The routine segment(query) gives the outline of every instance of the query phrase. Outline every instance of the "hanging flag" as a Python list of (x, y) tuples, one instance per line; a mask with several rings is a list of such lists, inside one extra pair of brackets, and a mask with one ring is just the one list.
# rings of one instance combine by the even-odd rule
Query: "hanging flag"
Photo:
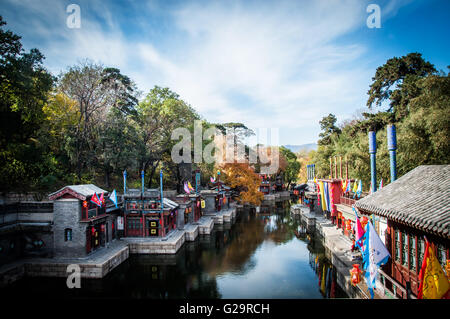
[(428, 241), (426, 241), (426, 248), (422, 265), (419, 275), (419, 281), (420, 281), (417, 299), (441, 299), (449, 293), (450, 285), (449, 281), (444, 272), (439, 262), (434, 253), (433, 249)]
[(325, 182), (324, 185), (324, 189), (325, 205), (325, 210), (326, 210), (330, 212), (330, 204), (329, 200), (330, 202), (329, 195), (329, 187), (328, 183)]
[(351, 189), (351, 181), (349, 180), (347, 180), (347, 185), (346, 183), (347, 186), (345, 192), (345, 193), (349, 193)]
[(364, 234), (364, 230), (362, 226), (356, 210), (355, 207), (352, 207), (353, 210), (355, 214), (355, 223), (356, 221), (355, 228), (355, 246), (356, 246), (363, 252), (364, 249), (362, 239), (363, 241)]
[(359, 182), (358, 188), (356, 193), (357, 193), (358, 198), (360, 198), (362, 193), (362, 182), (360, 179)]
[(117, 194), (115, 188), (109, 197), (110, 200), (114, 203), (116, 208), (118, 208), (117, 201)]
[(382, 179), (380, 180), (379, 189), (381, 189), (383, 188), (383, 180)]
[(184, 184), (184, 189), (185, 193), (190, 194), (190, 190), (186, 182)]
[(188, 184), (188, 188), (192, 191), (194, 191), (194, 189), (190, 183), (189, 181)]
[(345, 192), (345, 190), (347, 187), (346, 183), (347, 185), (347, 181), (345, 179), (342, 183), (342, 191)]
[(358, 185), (357, 184), (357, 179), (355, 179), (355, 180), (352, 191), (354, 194), (353, 193), (353, 198), (355, 198), (357, 190)]
[(390, 255), (387, 249), (381, 240), (373, 227), (372, 222), (367, 222), (364, 238), (363, 268), (366, 271), (365, 274), (366, 283), (369, 289), (370, 294), (372, 299), (374, 298), (374, 292), (376, 279), (378, 272), (378, 268), (382, 265), (386, 263), (390, 257)]
[(215, 183), (215, 178), (211, 177), (210, 178), (211, 183)]
[(101, 204), (101, 206), (103, 206), (105, 202), (104, 197), (104, 193), (102, 192), (99, 199)]
[(101, 203), (96, 193), (94, 193), (94, 196), (93, 194), (90, 201), (97, 205), (97, 206), (101, 207)]
[(324, 182), (321, 181), (319, 182), (320, 186), (320, 190), (321, 202), (322, 210), (325, 211), (326, 209), (325, 193), (324, 188)]

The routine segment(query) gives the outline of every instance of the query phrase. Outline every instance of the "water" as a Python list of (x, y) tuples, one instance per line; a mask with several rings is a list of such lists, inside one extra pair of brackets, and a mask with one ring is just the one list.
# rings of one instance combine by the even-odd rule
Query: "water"
[(67, 289), (65, 278), (23, 278), (3, 290), (11, 297), (18, 296), (24, 298), (39, 295), (40, 297), (77, 298), (153, 298), (161, 299), (176, 298), (297, 298), (319, 299), (327, 297), (346, 298), (345, 294), (335, 283), (334, 269), (324, 255), (324, 249), (319, 240), (312, 235), (307, 235), (303, 226), (298, 219), (289, 213), (289, 202), (282, 202), (260, 214), (252, 210), (241, 211), (234, 225), (216, 225), (212, 234), (208, 236), (199, 236), (195, 242), (186, 242), (176, 255), (133, 255), (104, 278), (97, 280), (81, 279), (81, 289)]

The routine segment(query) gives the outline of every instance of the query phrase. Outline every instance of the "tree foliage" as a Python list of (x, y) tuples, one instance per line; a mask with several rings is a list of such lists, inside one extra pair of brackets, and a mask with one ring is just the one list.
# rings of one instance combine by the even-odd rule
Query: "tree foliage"
[(313, 153), (310, 162), (315, 163), (317, 172), (319, 177), (330, 177), (330, 157), (342, 156), (345, 173), (345, 159), (349, 164), (349, 177), (362, 179), (366, 191), (370, 185), (370, 159), (368, 149), (368, 130), (376, 131), (377, 153), (376, 158), (378, 179), (382, 178), (386, 182), (390, 181), (389, 153), (387, 149), (386, 126), (391, 123), (396, 125), (398, 145), (397, 156), (397, 175), (401, 176), (417, 166), (427, 164), (448, 164), (450, 157), (449, 131), (450, 127), (450, 79), (448, 73), (437, 74), (432, 64), (422, 59), (421, 54), (417, 53), (412, 53), (402, 57), (390, 59), (383, 65), (378, 68), (369, 89), (367, 105), (369, 109), (376, 105), (381, 105), (385, 101), (389, 100), (389, 107), (384, 111), (362, 113), (362, 118), (345, 122), (339, 133), (329, 128), (334, 124), (334, 116), (327, 115), (320, 123), (323, 131), (317, 152)]

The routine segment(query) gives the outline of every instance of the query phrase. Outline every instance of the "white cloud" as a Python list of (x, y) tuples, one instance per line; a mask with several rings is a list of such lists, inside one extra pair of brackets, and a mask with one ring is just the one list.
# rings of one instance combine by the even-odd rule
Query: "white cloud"
[[(46, 63), (55, 74), (85, 57), (116, 67), (136, 81), (140, 89), (146, 92), (155, 85), (168, 86), (194, 107), (208, 120), (214, 122), (243, 122), (250, 127), (279, 127), (282, 144), (298, 144), (316, 141), (319, 130), (318, 122), (325, 114), (348, 115), (350, 109), (360, 108), (364, 100), (372, 71), (357, 65), (366, 52), (362, 45), (341, 43), (338, 38), (364, 26), (366, 16), (365, 3), (358, 0), (336, 1), (267, 2), (184, 2), (165, 8), (152, 2), (147, 7), (134, 5), (134, 10), (140, 10), (133, 19), (134, 25), (142, 28), (142, 38), (130, 37), (128, 33), (131, 20), (122, 21), (116, 4), (81, 2), (82, 16), (82, 28), (77, 30), (65, 28), (65, 4), (61, 2), (9, 1), (22, 12), (12, 24), (16, 32), (24, 35), (24, 42), (39, 47), (47, 58)], [(145, 14), (164, 15), (161, 21), (146, 21)], [(147, 33), (154, 36), (164, 32), (165, 42), (158, 41), (159, 37), (147, 37)], [(398, 6), (389, 6), (386, 11), (390, 13), (397, 10)], [(33, 39), (40, 39), (37, 46)], [(171, 21), (170, 28), (165, 25)]]

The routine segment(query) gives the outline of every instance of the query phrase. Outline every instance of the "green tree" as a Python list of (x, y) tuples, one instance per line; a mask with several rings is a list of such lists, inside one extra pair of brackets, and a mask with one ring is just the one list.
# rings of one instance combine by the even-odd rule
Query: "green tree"
[(44, 114), (42, 109), (46, 102), (54, 81), (53, 77), (43, 66), (44, 56), (36, 49), (31, 49), (27, 54), (23, 49), (20, 41), (21, 37), (3, 28), (6, 24), (0, 15), (0, 156), (0, 188), (4, 189), (19, 188), (38, 185), (41, 177), (48, 173), (48, 167), (45, 163), (50, 159), (44, 152), (45, 148), (37, 141), (37, 136), (44, 119)]
[(331, 143), (331, 136), (334, 134), (340, 134), (341, 130), (336, 126), (336, 123), (337, 119), (335, 115), (330, 113), (328, 116), (323, 117), (321, 121), (319, 123), (322, 131), (319, 135), (320, 138), (318, 144), (321, 145), (326, 145)]
[(285, 158), (287, 162), (287, 166), (283, 172), (284, 182), (287, 183), (287, 188), (289, 189), (290, 184), (296, 181), (297, 181), (301, 165), (297, 158), (297, 155), (290, 150), (282, 146), (280, 148), (280, 152)]
[(410, 53), (399, 58), (395, 57), (390, 59), (383, 65), (377, 68), (375, 75), (372, 79), (372, 83), (368, 92), (369, 97), (367, 101), (367, 107), (372, 108), (374, 104), (381, 107), (383, 101), (390, 100), (389, 104), (388, 111), (392, 112), (395, 120), (399, 120), (408, 114), (408, 110), (407, 106), (410, 100), (420, 94), (415, 82), (419, 79), (435, 73), (437, 71), (430, 62), (423, 60), (421, 53)]

